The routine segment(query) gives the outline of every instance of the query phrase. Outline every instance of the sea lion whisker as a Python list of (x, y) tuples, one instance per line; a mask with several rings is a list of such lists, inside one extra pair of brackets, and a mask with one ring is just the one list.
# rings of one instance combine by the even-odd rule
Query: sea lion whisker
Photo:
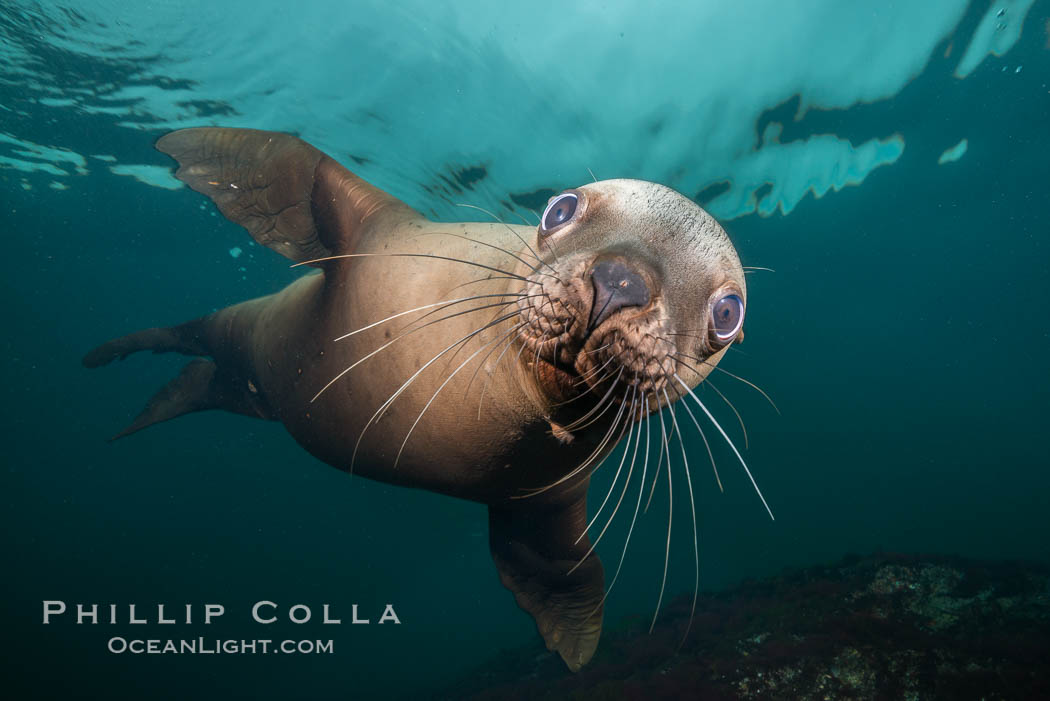
[[(731, 401), (727, 398), (725, 394), (715, 386), (709, 377), (705, 377), (702, 384), (710, 387), (728, 405), (735, 415), (742, 430), (745, 446), (745, 450), (749, 449), (748, 434), (746, 427), (741, 415)], [(675, 355), (670, 355), (677, 361), (699, 375), (699, 370)], [(680, 392), (675, 392), (681, 397)]]
[(733, 403), (725, 396), (723, 392), (718, 389), (709, 378), (705, 378), (705, 383), (721, 397), (724, 402), (728, 405), (735, 415), (741, 427), (744, 439), (745, 450), (749, 450), (748, 434), (745, 423), (740, 414)]
[[(503, 337), (500, 342), (491, 348), (481, 360), (468, 382), (463, 394), (464, 398), (466, 398), (473, 382), (489, 357), (506, 341), (507, 344), (497, 360), (501, 359), (506, 350), (510, 348), (515, 338), (521, 334), (521, 329), (527, 325), (525, 321), (515, 326), (513, 330), (519, 331), (515, 336), (511, 337), (509, 334)], [(480, 400), (479, 402), (479, 414), (480, 412)]]
[(415, 257), (435, 259), (461, 263), (485, 269), (527, 282), (529, 278), (505, 270), (468, 260), (432, 254), (412, 253), (398, 252), (400, 253), (361, 253), (333, 255), (295, 263), (290, 268), (331, 260), (370, 257)]
[(485, 294), (440, 301), (421, 306), (394, 314), (333, 339), (334, 343), (340, 341), (400, 317), (419, 311), (443, 305), (451, 306), (457, 304), (484, 298), (503, 297), (509, 297), (513, 296), (519, 298), (523, 297), (523, 293), (500, 293), (496, 294)]
[[(600, 515), (612, 494), (614, 489), (618, 482), (623, 467), (626, 463), (626, 459), (630, 451), (634, 431), (631, 431), (625, 444), (623, 453), (620, 463), (604, 500), (589, 522), (574, 542), (578, 544), (581, 539), (589, 532)], [(634, 411), (637, 407), (636, 388), (632, 387), (632, 392), (631, 407), (629, 411), (629, 416), (633, 417)], [(627, 479), (629, 482), (630, 476), (629, 471)], [(596, 542), (591, 547), (592, 551)], [(575, 567), (568, 572), (571, 573)], [(581, 561), (586, 558), (586, 554)], [(637, 451), (637, 443), (635, 447)]]
[[(660, 474), (660, 471), (665, 455), (670, 462), (670, 454), (665, 450), (667, 443), (667, 439), (666, 432), (662, 415), (657, 415), (660, 420), (662, 434), (664, 437), (664, 441), (660, 443), (659, 447), (660, 451), (650, 491), (644, 508), (643, 513), (647, 513), (655, 493)], [(658, 413), (662, 411), (659, 395), (654, 392), (657, 402), (657, 406), (656, 410)]]
[[(460, 346), (447, 360), (445, 368), (446, 373), (448, 368), (462, 350), (464, 346)], [(492, 305), (495, 306), (507, 306), (510, 304), (515, 304), (520, 300), (516, 300), (500, 305)], [(503, 312), (497, 309), (490, 321)], [(542, 295), (534, 295), (538, 297)]]
[(527, 220), (521, 213), (514, 209), (506, 208), (505, 209), (512, 214), (522, 221), (523, 225), (531, 227), (536, 225)]
[[(491, 382), (494, 375), (490, 373), (483, 386), (479, 397), (478, 410), (478, 418), (481, 419), (482, 409), (482, 403), (488, 387)], [(497, 358), (496, 363), (497, 367), (500, 364), (504, 356), (509, 349), (513, 347), (515, 341), (521, 338), (524, 332), (523, 330), (519, 330), (517, 336), (509, 341), (504, 349)]]
[[(498, 215), (491, 211), (480, 206), (467, 203), (453, 203), (455, 206), (477, 210), (487, 215), (495, 221), (507, 228), (518, 237), (527, 248), (532, 256), (538, 261), (542, 261), (542, 259), (536, 252), (528, 242), (519, 235), (505, 222)], [(533, 226), (519, 214), (515, 213), (527, 226)]]
[[(545, 338), (544, 341), (533, 343), (534, 347), (535, 355), (532, 367), (534, 377), (538, 377), (539, 355), (541, 345), (549, 339)], [(538, 316), (542, 312), (543, 308), (549, 304), (551, 307), (552, 314), (555, 313), (554, 306), (554, 300), (547, 292), (541, 292), (548, 300), (540, 305), (535, 311)], [(521, 353), (527, 344), (523, 344), (522, 349), (519, 350), (518, 358), (520, 359)], [(554, 360), (556, 361), (556, 356)]]
[(574, 385), (578, 385), (586, 383), (619, 358), (628, 349), (625, 349), (609, 358), (601, 365), (582, 376), (573, 382)]
[[(634, 435), (634, 449), (632, 453), (632, 457), (621, 493), (611, 515), (603, 528), (586, 553), (573, 568), (566, 574), (570, 574), (578, 568), (594, 550), (604, 535), (616, 516), (630, 485), (631, 478), (638, 454), (638, 448), (641, 442), (641, 422), (640, 417), (636, 422), (638, 426), (637, 435), (632, 431), (625, 446), (624, 459), (630, 447), (631, 442)], [(602, 509), (600, 507), (592, 520), (578, 538), (576, 544), (581, 539), (593, 525)], [(608, 492), (603, 507), (611, 495), (623, 464), (622, 460), (613, 483)], [(633, 402), (631, 411), (633, 415), (636, 406)]]
[[(599, 459), (604, 451), (605, 447), (609, 442), (615, 432), (615, 428), (620, 425), (620, 420), (624, 415), (624, 409), (627, 402), (620, 402), (616, 418), (610, 424), (602, 441), (589, 457), (564, 477), (542, 489), (544, 491), (573, 477), (588, 468), (594, 461)], [(613, 442), (614, 447), (623, 437), (631, 423), (630, 419), (625, 419), (620, 430), (619, 434)]]
[[(551, 313), (556, 315), (556, 311), (554, 307), (555, 299), (548, 294), (547, 295), (547, 302), (543, 303), (536, 311), (538, 313), (542, 312), (545, 306), (550, 305)], [(543, 290), (542, 284), (540, 289)]]
[[(661, 411), (658, 415), (661, 425), (661, 433), (663, 438), (664, 448), (668, 458), (667, 475), (669, 500), (668, 527), (665, 551), (665, 561), (659, 597), (649, 631), (650, 635), (655, 626), (665, 590), (669, 561), (669, 554), (673, 521), (673, 492), (671, 468), (671, 459), (665, 422)], [(655, 489), (656, 479), (659, 475), (658, 469), (653, 484)], [(659, 396), (657, 396), (658, 403), (659, 407)]]
[(777, 272), (775, 270), (767, 267), (757, 266), (741, 266), (745, 272), (762, 271), (767, 271), (773, 273)]
[[(595, 387), (601, 384), (608, 376), (607, 374), (591, 383), (589, 381), (600, 373), (607, 367), (622, 356), (629, 349), (625, 348), (609, 358), (601, 365), (576, 379), (571, 383), (574, 387), (583, 384), (589, 384), (588, 389), (576, 397), (567, 401), (553, 405), (558, 406), (569, 403), (585, 395)], [(591, 354), (612, 346), (612, 341), (593, 351), (584, 351), (584, 354)]]
[(612, 342), (609, 342), (604, 345), (590, 351), (582, 351), (586, 355), (590, 355), (605, 349), (613, 345)]
[[(574, 427), (578, 424), (585, 421), (597, 411), (612, 394), (620, 377), (624, 371), (622, 366), (617, 376), (615, 381), (611, 384), (606, 392), (598, 402), (592, 407), (588, 413), (568, 425)], [(607, 374), (600, 379), (602, 383), (610, 376)], [(600, 381), (594, 384), (595, 387), (600, 386)]]
[(770, 516), (771, 520), (775, 520), (771, 510), (768, 505), (746, 463), (737, 449), (729, 437), (714, 417), (693, 391), (681, 378), (676, 372), (675, 377), (691, 396), (727, 442), (742, 465), (756, 492)]
[[(596, 320), (601, 319), (604, 313), (608, 306), (613, 300), (616, 296), (611, 295), (606, 301), (596, 316), (592, 314), (592, 318)], [(593, 330), (593, 326), (587, 329), (588, 333)]]
[(361, 442), (367, 429), (377, 420), (405, 389), (412, 384), (415, 379), (431, 365), (447, 352), (493, 326), (516, 316), (517, 312), (504, 316), (481, 327), (461, 338), (436, 355), (424, 364), (403, 384), (388, 398), (365, 424), (355, 444), (350, 463), (350, 471), (352, 471)]
[[(564, 476), (546, 486), (529, 490), (527, 494), (511, 496), (512, 499), (519, 499), (533, 497), (569, 480), (587, 468), (597, 457), (601, 455), (620, 422), (625, 405), (622, 401), (617, 415), (610, 424), (602, 440), (590, 455), (575, 468)], [(618, 444), (630, 422), (626, 420), (616, 441)]]
[[(689, 498), (693, 530), (695, 572), (694, 591), (689, 621), (680, 646), (687, 638), (695, 614), (699, 585), (699, 565), (697, 523), (694, 497), (684, 438), (682, 432), (678, 429), (679, 443), (681, 448)], [(677, 422), (675, 410), (668, 396), (665, 387), (662, 390), (667, 401), (672, 421), (677, 429)]]
[(610, 363), (598, 368), (589, 372), (586, 377), (581, 377), (580, 380), (574, 382), (573, 385), (576, 386), (590, 382), (589, 386), (600, 386), (611, 376), (615, 369), (607, 366), (612, 364)]
[(781, 412), (775, 403), (768, 394), (755, 384), (739, 376), (716, 365), (714, 365), (705, 360), (683, 353), (679, 351), (680, 354), (689, 359), (708, 365), (714, 369), (735, 379), (751, 387), (760, 393), (766, 399), (779, 415)]
[(393, 468), (396, 469), (399, 463), (400, 458), (410, 437), (426, 412), (435, 400), (439, 394), (458, 373), (464, 367), (479, 354), (489, 346), (494, 346), (508, 337), (523, 326), (525, 322), (522, 322), (500, 337), (484, 344), (459, 365), (439, 386), (425, 405), (409, 429), (400, 447), (393, 464)]
[[(532, 264), (511, 251), (498, 245), (449, 232), (427, 232), (414, 235), (417, 236), (450, 236), (458, 238), (491, 248), (502, 252), (517, 260), (526, 266), (536, 274), (554, 278), (563, 284), (565, 284), (558, 276), (540, 271), (539, 267)], [(537, 259), (542, 263), (542, 259)]]
[(596, 409), (604, 404), (602, 411), (592, 418), (583, 423), (579, 423), (584, 419), (578, 419), (574, 422), (563, 428), (567, 431), (580, 431), (598, 422), (611, 406), (616, 406), (615, 398), (611, 399), (607, 396), (598, 403), (595, 408)]
[[(550, 406), (555, 407), (561, 407), (580, 400), (589, 394), (611, 377), (611, 371), (606, 373), (605, 373), (593, 383), (589, 384), (585, 390), (567, 400), (555, 403)], [(574, 381), (573, 386), (578, 385), (579, 381)]]
[[(521, 257), (509, 249), (484, 241), (451, 232), (424, 232), (412, 235), (413, 238), (424, 236), (450, 236), (485, 246), (504, 253), (520, 262), (528, 267), (534, 272), (538, 274), (544, 274), (539, 272), (539, 268)], [(531, 257), (536, 258), (536, 255), (530, 253)], [(537, 261), (543, 262), (538, 257)]]
[(506, 275), (488, 275), (488, 276), (467, 281), (456, 285), (448, 289), (449, 293), (469, 285), (498, 280), (519, 280), (519, 278), (515, 276), (514, 277)]
[(527, 343), (520, 344), (518, 352), (515, 357), (515, 361), (516, 363), (520, 362), (521, 358), (523, 352), (527, 346)]
[(694, 334), (684, 333), (678, 333), (668, 332), (660, 336), (655, 337), (673, 344), (674, 342), (669, 338), (665, 338), (668, 336), (683, 337), (693, 339), (702, 343), (706, 340), (702, 337)]
[(512, 301), (505, 303), (482, 306), (458, 312), (433, 320), (422, 325), (405, 331), (359, 359), (340, 372), (326, 384), (311, 398), (310, 403), (314, 402), (336, 382), (362, 363), (395, 343), (411, 334), (443, 321), (459, 316), (472, 313), (487, 308), (505, 306), (516, 302)]
[[(698, 430), (704, 444), (710, 460), (719, 490), (724, 493), (723, 485), (720, 479), (712, 449), (704, 432), (695, 416), (686, 402), (682, 402), (681, 405), (687, 412)], [(681, 392), (677, 387), (672, 386), (677, 395), (680, 399), (684, 397)]]
[[(647, 465), (649, 460), (651, 435), (650, 413), (646, 412), (644, 416), (646, 427), (646, 447), (643, 458), (643, 464), (635, 510), (632, 516), (630, 527), (626, 536), (620, 559), (613, 577), (602, 598), (591, 613), (593, 613), (599, 609), (608, 597), (616, 583), (624, 562), (629, 543), (636, 523), (640, 508), (642, 496), (645, 488)], [(643, 394), (642, 407), (648, 407), (648, 395)], [(639, 436), (641, 429), (639, 420)]]
[[(611, 372), (605, 373), (593, 383), (589, 384), (585, 390), (566, 400), (552, 404), (551, 407), (561, 407), (580, 400), (592, 392), (611, 376)], [(573, 387), (581, 383), (578, 381), (573, 381)], [(596, 372), (591, 374), (596, 374)]]
[[(462, 313), (489, 308), (496, 306), (506, 306), (517, 302), (524, 299), (541, 296), (543, 294), (527, 295), (523, 293), (493, 294), (492, 297), (502, 298), (513, 297), (510, 301), (481, 307), (477, 307)], [(432, 315), (443, 311), (452, 304), (437, 308), (423, 314), (407, 323), (398, 330), (399, 333), (411, 327)], [(441, 321), (453, 317), (442, 317)], [(483, 298), (485, 295), (479, 295), (478, 298)]]
[(539, 353), (540, 349), (540, 345), (536, 343), (534, 351), (534, 360), (532, 366), (532, 373), (534, 377), (538, 380), (539, 376), (539, 367), (540, 357)]
[(659, 446), (659, 452), (657, 464), (655, 469), (652, 483), (643, 513), (647, 513), (650, 506), (659, 480), (660, 470), (662, 466), (665, 455), (665, 450), (662, 441)]
[(525, 239), (499, 217), (493, 213), (485, 209), (475, 205), (461, 203), (456, 205), (471, 208), (487, 214), (499, 223), (505, 227), (520, 240), (529, 250), (534, 257), (548, 267), (552, 272), (556, 273), (557, 271), (539, 255)]
[(564, 428), (567, 430), (572, 430), (577, 427), (581, 423), (589, 419), (610, 396), (616, 387), (621, 376), (625, 369), (621, 367), (620, 371), (616, 378), (600, 401), (586, 414), (582, 417), (576, 420)]
[[(554, 237), (549, 236), (547, 237), (542, 237), (542, 242), (546, 243), (548, 248), (551, 252), (554, 257), (556, 262), (560, 263), (559, 257), (554, 246)], [(536, 218), (539, 218), (538, 214)]]

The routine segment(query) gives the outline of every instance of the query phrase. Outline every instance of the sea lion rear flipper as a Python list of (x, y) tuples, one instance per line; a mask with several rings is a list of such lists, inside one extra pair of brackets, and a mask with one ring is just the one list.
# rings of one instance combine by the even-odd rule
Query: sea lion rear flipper
[(214, 201), (224, 216), (247, 229), (256, 241), (297, 262), (310, 261), (349, 250), (363, 225), (388, 216), (411, 218), (422, 217), (405, 204), (353, 174), (324, 153), (295, 137), (283, 133), (231, 128), (189, 128), (169, 133), (157, 141), (157, 149), (173, 157), (180, 164), (175, 176)]
[(154, 353), (177, 352), (188, 355), (207, 355), (207, 350), (200, 339), (199, 320), (172, 327), (157, 327), (143, 330), (111, 340), (93, 349), (83, 357), (82, 362), (85, 367), (94, 368), (108, 364), (115, 360), (123, 359), (134, 353), (149, 350)]
[[(585, 495), (572, 505), (530, 505), (527, 500), (513, 507), (489, 506), (490, 548), (502, 582), (514, 595), (519, 606), (532, 615), (549, 649), (558, 652), (572, 671), (577, 671), (591, 659), (597, 646), (602, 626), (604, 583), (603, 567), (596, 553), (588, 553), (590, 542), (587, 536), (574, 542), (586, 526)], [(586, 560), (573, 569), (586, 555)]]
[(189, 413), (213, 409), (221, 409), (258, 418), (270, 418), (262, 400), (251, 401), (240, 392), (234, 391), (229, 380), (211, 360), (197, 359), (185, 365), (179, 375), (158, 390), (133, 422), (110, 440), (117, 440), (150, 426)]

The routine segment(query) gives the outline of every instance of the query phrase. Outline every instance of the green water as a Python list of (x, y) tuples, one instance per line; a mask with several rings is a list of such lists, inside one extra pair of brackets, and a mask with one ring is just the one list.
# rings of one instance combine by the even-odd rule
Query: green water
[[(855, 13), (810, 2), (805, 12), (781, 14), (771, 3), (743, 3), (740, 9), (662, 10), (644, 17), (627, 7), (565, 11), (523, 4), (501, 16), (463, 4), (448, 12), (382, 5), (275, 7), (240, 16), (234, 3), (219, 9), (84, 2), (65, 10), (18, 2), (0, 9), (0, 224), (7, 250), (2, 381), (5, 676), (16, 697), (415, 697), (514, 647), (547, 654), (532, 622), (500, 584), (488, 553), (485, 507), (351, 477), (311, 459), (278, 425), (212, 411), (188, 416), (114, 444), (105, 443), (185, 361), (145, 354), (97, 372), (81, 368), (80, 356), (101, 341), (139, 328), (176, 323), (281, 287), (298, 275), (188, 189), (169, 189), (168, 160), (151, 149), (156, 138), (175, 125), (223, 124), (295, 131), (422, 211), (447, 220), (466, 218), (457, 201), (528, 214), (529, 194), (601, 178), (638, 177), (663, 182), (699, 200), (721, 218), (746, 265), (772, 268), (749, 275), (746, 340), (722, 365), (768, 391), (779, 414), (756, 392), (728, 377), (715, 379), (748, 425), (746, 458), (777, 518), (771, 522), (727, 447), (715, 446), (726, 492), (720, 493), (691, 434), (703, 590), (875, 549), (1047, 561), (1046, 506), (1050, 497), (1046, 436), (1050, 206), (1050, 72), (1047, 3), (932, 3), (920, 12), (901, 2)], [(632, 535), (632, 549), (606, 609), (606, 625), (655, 610), (663, 564), (669, 505), (657, 498)], [(119, 655), (105, 649), (112, 636), (333, 639), (332, 655)], [(140, 607), (224, 604), (227, 614), (213, 624), (75, 625), (72, 614), (42, 626), (44, 601)], [(686, 501), (678, 501), (670, 549), (669, 596), (693, 590), (692, 533)], [(315, 621), (259, 627), (249, 610), (259, 600), (312, 606)], [(985, 43), (996, 50), (959, 78), (963, 50), (986, 31), (1017, 40)], [(628, 521), (620, 518), (598, 548), (608, 567), (618, 559)], [(610, 485), (611, 470), (599, 470), (591, 488), (592, 509)], [(743, 439), (728, 406), (715, 411), (736, 441)], [(325, 602), (345, 624), (327, 627), (316, 621)], [(375, 624), (386, 603), (396, 606), (399, 626)], [(937, 161), (964, 138), (968, 147), (954, 162)], [(355, 602), (372, 626), (347, 625)], [(474, 166), (481, 180), (454, 176)]]

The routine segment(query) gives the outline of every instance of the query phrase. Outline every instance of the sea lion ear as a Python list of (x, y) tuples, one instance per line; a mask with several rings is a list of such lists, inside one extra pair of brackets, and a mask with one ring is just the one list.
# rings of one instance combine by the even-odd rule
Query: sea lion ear
[(356, 176), (321, 151), (295, 137), (282, 133), (230, 128), (189, 128), (169, 133), (157, 141), (156, 148), (179, 162), (176, 177), (214, 201), (224, 216), (247, 229), (256, 241), (297, 262), (311, 261), (351, 250), (363, 227), (389, 216), (415, 218), (421, 216), (403, 203)]
[[(512, 507), (489, 506), (490, 547), (501, 581), (514, 595), (519, 606), (532, 615), (549, 650), (557, 651), (571, 670), (576, 672), (591, 659), (597, 646), (602, 626), (604, 583), (603, 569), (597, 555), (590, 551), (589, 538), (585, 536), (576, 544), (575, 539), (586, 527), (585, 495), (570, 506), (530, 505), (527, 499)], [(573, 569), (585, 557), (581, 565)]]

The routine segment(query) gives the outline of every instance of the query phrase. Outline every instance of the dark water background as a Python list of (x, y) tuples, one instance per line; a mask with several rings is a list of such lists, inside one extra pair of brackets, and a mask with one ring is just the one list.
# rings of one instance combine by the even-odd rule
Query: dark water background
[[(0, 170), (0, 223), (5, 245), (3, 363), (3, 597), (5, 677), (21, 695), (59, 695), (327, 697), (413, 694), (450, 680), (505, 648), (529, 646), (546, 655), (532, 623), (499, 583), (488, 553), (484, 507), (349, 477), (308, 457), (279, 426), (216, 412), (187, 416), (115, 444), (105, 442), (185, 360), (145, 354), (97, 372), (81, 368), (81, 354), (101, 341), (139, 328), (175, 323), (277, 288), (296, 277), (282, 258), (247, 244), (248, 237), (190, 191), (152, 188), (99, 167), (53, 190), (53, 174), (5, 168)], [(702, 468), (693, 474), (699, 513), (702, 590), (717, 590), (746, 578), (877, 549), (1047, 561), (1050, 490), (1045, 426), (1050, 387), (1050, 277), (1050, 62), (1047, 2), (1032, 6), (1019, 42), (1003, 57), (989, 57), (963, 81), (952, 76), (960, 48), (945, 59), (948, 44), (973, 32), (988, 6), (969, 7), (951, 36), (939, 41), (923, 71), (891, 98), (840, 109), (814, 109), (792, 122), (795, 105), (771, 105), (759, 122), (784, 121), (781, 143), (829, 132), (859, 142), (891, 123), (907, 145), (897, 162), (871, 172), (860, 186), (802, 200), (789, 215), (743, 216), (725, 222), (745, 264), (774, 268), (750, 275), (747, 341), (723, 362), (773, 395), (781, 415), (744, 385), (718, 380), (747, 421), (751, 446), (745, 455), (777, 517), (771, 523), (728, 450), (718, 449), (725, 494)], [(139, 113), (106, 114), (47, 101), (45, 87), (95, 92), (141, 79), (137, 65), (56, 48), (45, 36), (77, 27), (75, 14), (33, 13), (14, 7), (0, 10), (1, 40), (35, 55), (39, 84), (6, 66), (0, 89), (0, 131), (26, 141), (115, 156), (119, 162), (168, 165), (151, 143), (168, 128)], [(147, 637), (334, 638), (333, 656), (117, 656), (105, 652), (110, 635)], [(103, 604), (223, 603), (228, 613), (213, 626), (41, 626), (44, 599)], [(657, 600), (668, 506), (658, 499), (635, 533), (624, 571), (607, 605), (607, 627), (631, 615), (650, 616)], [(395, 603), (402, 626), (256, 626), (247, 611), (259, 599), (335, 607), (346, 621), (352, 602), (377, 618), (384, 603)], [(692, 590), (691, 532), (684, 500), (676, 504), (669, 594)], [(959, 162), (937, 165), (940, 152), (965, 137), (970, 146)], [(608, 568), (618, 559), (622, 529), (598, 547)], [(205, 103), (196, 123), (224, 123), (224, 106)], [(611, 471), (596, 477), (591, 500), (605, 493)], [(390, 189), (424, 211), (434, 203)], [(723, 405), (717, 414), (737, 438), (732, 416)], [(400, 153), (402, 176), (411, 177), (411, 154)], [(600, 177), (637, 177), (627, 168)], [(236, 260), (225, 252), (235, 245), (246, 251)]]

